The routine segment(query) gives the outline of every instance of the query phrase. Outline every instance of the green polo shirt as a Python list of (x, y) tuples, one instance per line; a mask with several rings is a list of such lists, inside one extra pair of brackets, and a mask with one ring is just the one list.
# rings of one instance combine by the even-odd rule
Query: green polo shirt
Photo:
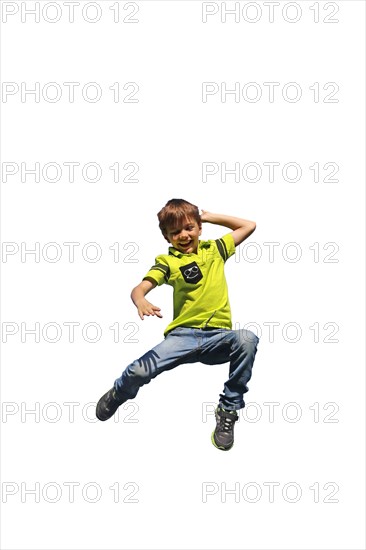
[(233, 236), (229, 233), (217, 240), (199, 241), (197, 253), (182, 253), (173, 247), (169, 247), (169, 253), (157, 256), (154, 264), (143, 279), (155, 281), (159, 286), (165, 283), (170, 285), (174, 288), (173, 301), (174, 311), (173, 320), (164, 331), (164, 336), (173, 329), (179, 326), (197, 328), (212, 327), (232, 329), (231, 313), (226, 280), (224, 272), (224, 266), (227, 259), (235, 253), (235, 246)]

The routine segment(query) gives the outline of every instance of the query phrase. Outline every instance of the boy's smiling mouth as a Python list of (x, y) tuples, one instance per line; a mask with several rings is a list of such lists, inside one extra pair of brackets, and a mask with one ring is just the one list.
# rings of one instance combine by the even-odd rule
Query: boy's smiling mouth
[(183, 242), (179, 243), (179, 246), (183, 248), (189, 248), (193, 243), (193, 241), (192, 240), (182, 243)]

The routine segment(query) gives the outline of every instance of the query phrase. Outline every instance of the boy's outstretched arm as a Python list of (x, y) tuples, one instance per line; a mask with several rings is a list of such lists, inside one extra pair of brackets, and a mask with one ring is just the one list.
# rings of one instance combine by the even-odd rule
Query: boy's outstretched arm
[(144, 279), (140, 284), (133, 288), (131, 294), (131, 298), (138, 310), (138, 314), (143, 321), (145, 316), (155, 315), (162, 318), (159, 307), (155, 306), (145, 299), (145, 295), (153, 289), (157, 284), (155, 281)]
[(253, 233), (256, 228), (256, 224), (255, 222), (239, 218), (222, 214), (217, 214), (202, 210), (201, 213), (201, 218), (202, 222), (207, 222), (223, 226), (233, 230), (231, 234), (232, 234), (234, 240), (235, 246), (240, 244), (248, 237)]

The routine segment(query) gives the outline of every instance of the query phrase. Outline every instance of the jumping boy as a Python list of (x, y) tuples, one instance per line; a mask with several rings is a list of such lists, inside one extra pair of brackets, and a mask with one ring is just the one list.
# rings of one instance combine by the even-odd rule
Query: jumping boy
[[(122, 403), (135, 398), (140, 388), (161, 373), (183, 364), (198, 362), (210, 365), (230, 362), (229, 377), (225, 384), (216, 409), (216, 427), (211, 437), (212, 442), (218, 449), (229, 450), (234, 444), (234, 425), (238, 418), (237, 411), (245, 406), (243, 395), (248, 391), (247, 384), (251, 377), (252, 369), (259, 339), (253, 332), (245, 330), (232, 330), (231, 313), (224, 270), (225, 261), (235, 253), (235, 248), (254, 232), (256, 226), (254, 222), (230, 216), (212, 213), (202, 210), (201, 216), (196, 206), (182, 199), (171, 199), (158, 213), (159, 226), (165, 239), (171, 244), (168, 254), (157, 256), (154, 264), (140, 283), (131, 291), (131, 298), (136, 307), (141, 320), (150, 315), (162, 318), (159, 308), (148, 301), (145, 297), (153, 288), (164, 283), (173, 286), (174, 315), (172, 322), (165, 328), (163, 341), (127, 367), (108, 392), (97, 403), (96, 414), (98, 419), (104, 421), (112, 417)], [(202, 221), (226, 227), (232, 230), (219, 239), (205, 241), (199, 240), (202, 230)]]

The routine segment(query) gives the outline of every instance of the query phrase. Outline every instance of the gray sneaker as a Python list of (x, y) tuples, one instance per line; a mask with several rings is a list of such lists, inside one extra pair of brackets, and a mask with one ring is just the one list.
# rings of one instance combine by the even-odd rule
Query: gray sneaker
[(121, 404), (127, 401), (127, 398), (125, 398), (120, 395), (118, 395), (114, 387), (106, 393), (101, 397), (97, 405), (96, 410), (96, 416), (99, 420), (104, 421), (108, 419), (113, 416)]
[(214, 431), (211, 436), (211, 440), (214, 446), (221, 450), (227, 450), (231, 449), (234, 443), (234, 427), (235, 423), (238, 419), (238, 414), (234, 411), (229, 411), (224, 409), (220, 406), (218, 406), (215, 411), (216, 421), (216, 427)]

